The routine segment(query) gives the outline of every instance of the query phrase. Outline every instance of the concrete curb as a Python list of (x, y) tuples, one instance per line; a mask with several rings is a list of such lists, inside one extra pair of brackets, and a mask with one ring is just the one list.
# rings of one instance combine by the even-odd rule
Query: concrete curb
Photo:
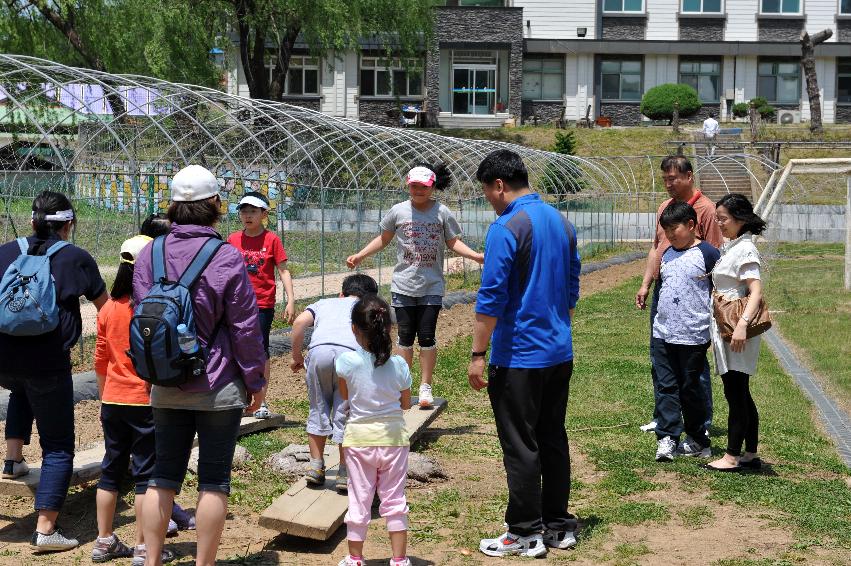
[[(97, 381), (94, 372), (84, 372), (73, 375), (74, 387), (74, 404), (84, 400), (98, 399)], [(617, 265), (631, 262), (646, 257), (646, 252), (634, 252), (620, 256), (616, 256), (603, 261), (584, 264), (581, 271), (582, 275)], [(291, 350), (291, 342), (289, 336), (289, 328), (273, 333), (270, 337), (270, 355), (275, 356), (282, 356), (288, 354)], [(443, 307), (447, 309), (460, 304), (473, 304), (476, 299), (476, 293), (468, 291), (449, 292), (444, 298)], [(5, 390), (0, 390), (0, 420), (5, 420), (8, 403), (9, 392)], [(306, 343), (309, 343), (310, 331), (306, 335)]]

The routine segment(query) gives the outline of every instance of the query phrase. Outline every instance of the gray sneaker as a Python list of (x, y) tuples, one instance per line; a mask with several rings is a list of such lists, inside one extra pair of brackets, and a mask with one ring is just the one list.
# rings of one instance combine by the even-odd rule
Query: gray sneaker
[(543, 537), (544, 544), (549, 548), (564, 549), (573, 548), (577, 543), (574, 531), (561, 531), (545, 530)]
[(347, 469), (345, 465), (340, 465), (337, 473), (335, 483), (335, 487), (338, 491), (343, 492), (347, 492), (347, 482), (348, 478)]
[[(132, 566), (144, 566), (146, 559), (146, 548), (144, 544), (135, 547), (132, 552), (133, 559), (132, 562)], [(175, 553), (170, 550), (164, 548), (162, 551), (162, 563), (167, 563), (173, 561), (176, 557)]]
[(656, 456), (655, 458), (657, 462), (672, 462), (677, 448), (677, 444), (675, 440), (669, 436), (667, 436), (658, 440), (657, 447)]
[(267, 403), (265, 401), (261, 403), (261, 406), (253, 414), (254, 418), (259, 419), (267, 419), (271, 418), (272, 414), (268, 407)]
[(679, 446), (677, 450), (677, 456), (687, 456), (703, 458), (707, 458), (711, 457), (711, 450), (709, 445), (705, 447), (689, 436)]
[(92, 561), (97, 563), (104, 562), (117, 558), (127, 558), (133, 556), (133, 550), (129, 547), (120, 541), (120, 539), (113, 533), (111, 537), (106, 541), (102, 541), (96, 538), (92, 552)]
[(44, 534), (37, 531), (33, 533), (30, 544), (36, 553), (45, 552), (61, 551), (73, 549), (79, 545), (78, 540), (64, 536), (58, 525), (51, 534)]

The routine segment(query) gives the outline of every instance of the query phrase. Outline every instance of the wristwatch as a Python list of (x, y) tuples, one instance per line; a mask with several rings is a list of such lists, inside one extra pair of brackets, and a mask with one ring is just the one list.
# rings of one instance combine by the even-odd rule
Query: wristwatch
[(476, 352), (476, 351), (471, 352), (471, 358), (484, 357), (486, 356), (487, 350), (483, 351)]
[(748, 325), (751, 321), (751, 319), (746, 316), (747, 315), (742, 314), (741, 319), (744, 320)]

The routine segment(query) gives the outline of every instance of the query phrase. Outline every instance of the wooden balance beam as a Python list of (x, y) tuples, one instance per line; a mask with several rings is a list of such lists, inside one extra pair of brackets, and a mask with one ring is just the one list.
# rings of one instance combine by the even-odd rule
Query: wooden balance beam
[[(85, 450), (76, 452), (74, 458), (74, 465), (70, 485), (75, 486), (98, 479), (101, 474), (101, 465), (105, 452), (104, 444), (100, 443), (96, 446)], [(0, 495), (8, 496), (33, 497), (39, 484), (41, 471), (40, 462), (30, 464), (30, 470), (28, 474), (16, 479), (0, 479)], [(241, 421), (238, 436), (242, 436), (264, 430), (281, 427), (285, 424), (285, 415), (275, 414), (268, 419), (257, 419), (253, 417), (243, 417)], [(198, 440), (196, 436), (193, 446), (197, 446)]]
[[(326, 481), (323, 487), (309, 487), (304, 478), (299, 479), (286, 493), (278, 497), (262, 514), (259, 520), (261, 526), (286, 534), (318, 540), (328, 540), (342, 524), (348, 507), (348, 495), (339, 493), (335, 488), (336, 475), (339, 464), (339, 450), (337, 446), (326, 446), (325, 456), (326, 472)], [(411, 444), (445, 409), (448, 401), (441, 398), (436, 398), (432, 409), (420, 409), (416, 404), (410, 409), (404, 412), (405, 423), (410, 435)]]

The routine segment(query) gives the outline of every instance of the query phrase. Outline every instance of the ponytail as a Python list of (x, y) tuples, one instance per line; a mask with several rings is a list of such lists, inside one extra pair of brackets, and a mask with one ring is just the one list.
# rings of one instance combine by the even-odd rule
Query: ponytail
[(367, 345), (366, 349), (375, 356), (375, 367), (383, 366), (389, 359), (392, 352), (392, 343), (390, 335), (390, 329), (392, 324), (388, 304), (377, 295), (366, 295), (355, 304), (352, 311), (352, 322), (360, 331), (366, 339)]
[(59, 233), (69, 222), (76, 225), (76, 215), (72, 204), (66, 195), (59, 192), (45, 190), (36, 196), (32, 205), (32, 219), (35, 236), (41, 239), (51, 239), (59, 237)]

